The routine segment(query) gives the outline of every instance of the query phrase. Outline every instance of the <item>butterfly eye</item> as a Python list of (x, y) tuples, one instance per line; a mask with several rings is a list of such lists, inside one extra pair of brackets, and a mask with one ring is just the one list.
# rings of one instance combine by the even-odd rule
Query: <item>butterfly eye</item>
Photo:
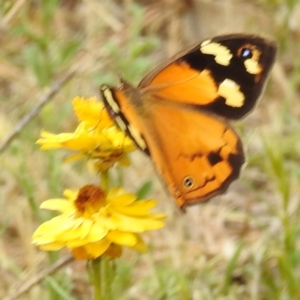
[(183, 181), (183, 184), (185, 188), (190, 189), (194, 186), (194, 180), (190, 177), (185, 177)]
[(245, 59), (251, 59), (253, 56), (253, 52), (251, 48), (247, 47), (242, 47), (239, 51), (240, 58), (241, 57)]

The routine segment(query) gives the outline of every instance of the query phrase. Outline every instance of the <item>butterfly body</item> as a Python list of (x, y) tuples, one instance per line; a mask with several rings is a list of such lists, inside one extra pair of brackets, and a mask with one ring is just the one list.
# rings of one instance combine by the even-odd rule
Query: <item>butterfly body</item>
[(245, 160), (241, 141), (236, 133), (229, 125), (228, 121), (242, 118), (254, 107), (262, 91), (269, 71), (275, 58), (276, 46), (271, 42), (257, 36), (245, 35), (228, 35), (205, 41), (176, 56), (164, 65), (156, 69), (143, 79), (137, 88), (123, 81), (118, 89), (104, 85), (101, 88), (102, 97), (110, 114), (120, 128), (130, 135), (140, 149), (151, 156), (160, 173), (165, 180), (170, 191), (179, 207), (183, 208), (187, 205), (205, 201), (212, 197), (225, 191), (231, 182), (239, 176), (240, 170)]

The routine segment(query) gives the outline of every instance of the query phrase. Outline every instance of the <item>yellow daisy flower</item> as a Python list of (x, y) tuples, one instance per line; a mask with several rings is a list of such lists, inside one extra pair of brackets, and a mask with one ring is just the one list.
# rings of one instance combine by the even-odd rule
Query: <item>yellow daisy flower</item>
[(45, 131), (41, 131), (41, 137), (36, 143), (41, 145), (41, 150), (51, 150), (63, 148), (78, 152), (70, 157), (65, 161), (74, 161), (86, 157), (91, 160), (92, 160), (97, 171), (104, 171), (113, 166), (117, 162), (124, 166), (129, 165), (129, 161), (126, 155), (126, 153), (133, 151), (135, 147), (132, 141), (120, 130), (114, 125), (107, 112), (104, 107), (103, 103), (94, 98), (86, 99), (78, 97), (73, 100), (73, 107), (79, 122), (80, 122), (74, 133), (67, 133), (55, 134)]
[(75, 97), (72, 102), (74, 111), (77, 117), (78, 121), (83, 122), (87, 122), (89, 127), (93, 127), (97, 126), (99, 128), (105, 128), (114, 126), (114, 124), (104, 107), (103, 103), (99, 101), (96, 97), (92, 97), (88, 99), (81, 97)]
[(152, 213), (148, 211), (156, 205), (156, 201), (152, 200), (137, 200), (135, 195), (127, 193), (122, 188), (113, 188), (106, 194), (98, 187), (94, 185), (86, 185), (78, 191), (65, 190), (64, 195), (65, 199), (49, 199), (41, 204), (41, 208), (51, 210), (60, 211), (60, 215), (40, 225), (33, 235), (32, 243), (36, 245), (41, 249), (47, 251), (54, 251), (66, 247), (70, 249), (75, 257), (79, 259), (94, 259), (104, 254), (114, 257), (121, 256), (122, 246), (129, 247), (141, 252), (146, 251), (146, 246), (139, 234), (145, 231), (160, 229), (164, 226), (165, 215), (158, 213)]

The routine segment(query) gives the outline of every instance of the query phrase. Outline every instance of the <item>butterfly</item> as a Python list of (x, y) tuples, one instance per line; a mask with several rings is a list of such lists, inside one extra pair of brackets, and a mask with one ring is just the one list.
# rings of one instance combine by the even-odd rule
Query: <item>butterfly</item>
[(243, 34), (232, 34), (220, 36), (205, 40), (180, 53), (151, 72), (135, 87), (123, 80), (118, 88), (102, 85), (100, 89), (102, 98), (106, 108), (115, 122), (124, 132), (130, 136), (139, 148), (152, 158), (159, 172), (165, 181), (178, 206), (184, 210), (186, 206), (206, 201), (212, 197), (225, 192), (230, 184), (239, 176), (241, 168), (245, 161), (245, 157), (241, 140), (228, 121), (241, 119), (253, 109), (264, 88), (269, 73), (275, 60), (277, 48), (275, 42), (255, 35)]

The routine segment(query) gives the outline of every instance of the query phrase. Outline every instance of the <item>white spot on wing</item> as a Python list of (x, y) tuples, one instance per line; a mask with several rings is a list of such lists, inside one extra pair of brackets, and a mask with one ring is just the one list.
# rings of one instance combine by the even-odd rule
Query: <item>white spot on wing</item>
[(144, 150), (147, 148), (146, 144), (144, 140), (136, 128), (131, 125), (133, 124), (129, 124), (128, 126), (128, 130), (133, 138), (134, 138), (135, 141), (140, 148)]
[(240, 90), (240, 86), (235, 82), (229, 79), (226, 79), (219, 85), (218, 94), (226, 99), (226, 105), (233, 107), (241, 107), (244, 105), (244, 101), (245, 99), (244, 95)]
[(200, 51), (204, 54), (208, 54), (213, 55), (215, 56), (215, 60), (218, 64), (222, 65), (227, 66), (230, 64), (230, 61), (233, 56), (229, 49), (226, 47), (218, 43), (212, 42), (209, 40), (207, 41), (206, 41), (201, 44)]
[(244, 61), (244, 64), (246, 68), (247, 72), (249, 72), (251, 74), (257, 74), (261, 73), (262, 69), (258, 62), (259, 61), (257, 61), (253, 59), (248, 59)]
[(109, 105), (115, 113), (119, 113), (120, 111), (120, 109), (118, 105), (114, 99), (112, 93), (109, 89), (110, 88), (106, 88), (103, 92), (103, 93), (105, 97), (105, 99)]
[(115, 121), (121, 129), (121, 130), (126, 131), (126, 127), (127, 129), (126, 125), (120, 116), (116, 116), (118, 117), (115, 117)]

